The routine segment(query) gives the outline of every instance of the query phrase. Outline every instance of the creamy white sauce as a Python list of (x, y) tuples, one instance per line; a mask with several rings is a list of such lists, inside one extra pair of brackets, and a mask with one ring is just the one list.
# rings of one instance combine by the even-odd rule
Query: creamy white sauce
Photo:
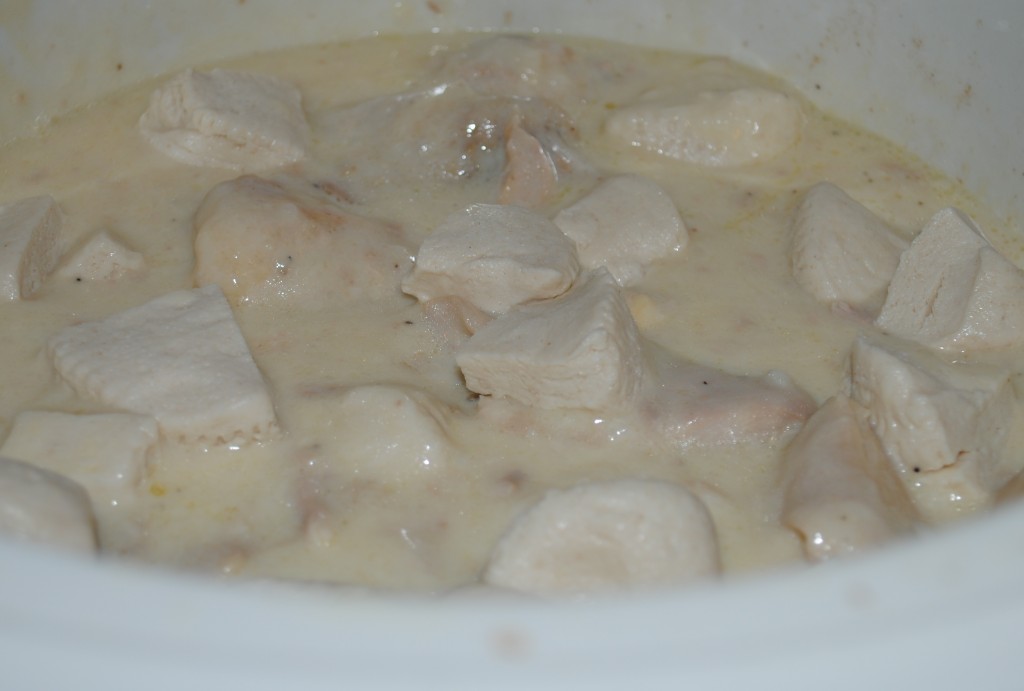
[[(279, 439), (237, 448), (198, 448), (164, 441), (150, 462), (135, 505), (103, 510), (100, 528), (104, 551), (177, 567), (198, 568), (252, 577), (289, 578), (386, 587), (438, 590), (473, 583), (510, 520), (552, 488), (614, 477), (658, 478), (687, 485), (705, 500), (714, 518), (726, 572), (739, 572), (802, 559), (798, 539), (779, 523), (779, 453), (789, 437), (682, 450), (651, 448), (631, 417), (589, 416), (593, 432), (579, 439), (579, 413), (572, 424), (546, 412), (543, 426), (527, 414), (512, 419), (482, 414), (463, 386), (448, 354), (427, 329), (421, 306), (396, 291), (393, 299), (358, 305), (333, 304), (300, 310), (273, 304), (236, 307), (236, 317), (271, 390), (283, 432)], [(910, 238), (939, 207), (958, 206), (971, 214), (1009, 258), (1018, 260), (1022, 243), (954, 183), (894, 146), (801, 102), (808, 121), (797, 146), (768, 161), (732, 169), (702, 168), (612, 145), (601, 131), (608, 114), (649, 92), (754, 85), (789, 92), (785, 84), (725, 61), (573, 39), (571, 44), (582, 79), (558, 101), (579, 128), (577, 150), (602, 172), (641, 173), (667, 188), (690, 229), (686, 251), (656, 262), (630, 294), (643, 337), (670, 353), (740, 375), (782, 370), (819, 403), (840, 390), (852, 338), (866, 325), (834, 314), (801, 290), (791, 278), (787, 251), (792, 216), (803, 190), (824, 179), (834, 182)], [(102, 406), (75, 396), (55, 375), (43, 347), (65, 325), (103, 317), (178, 288), (192, 287), (193, 214), (210, 188), (237, 173), (176, 163), (145, 144), (135, 127), (155, 84), (146, 84), (56, 120), (38, 135), (0, 150), (0, 202), (49, 192), (65, 211), (64, 241), (68, 245), (108, 228), (146, 258), (146, 271), (107, 284), (51, 278), (31, 300), (0, 303), (0, 440), (20, 410), (100, 411)], [(313, 156), (290, 170), (311, 178), (340, 177), (353, 185), (357, 213), (399, 224), (411, 238), (422, 239), (442, 218), (474, 201), (494, 201), (493, 181), (411, 180), (405, 171), (376, 168), (396, 155), (354, 130), (346, 106), (435, 85), (439, 61), (479, 36), (434, 36), (377, 39), (256, 56), (230, 64), (232, 68), (279, 76), (299, 86), (313, 133)], [(406, 385), (427, 391), (452, 407), (448, 429), (455, 451), (442, 468), (421, 468), (395, 481), (366, 474), (337, 458), (332, 411), (345, 388), (374, 383)], [(587, 190), (569, 187), (550, 215)]]

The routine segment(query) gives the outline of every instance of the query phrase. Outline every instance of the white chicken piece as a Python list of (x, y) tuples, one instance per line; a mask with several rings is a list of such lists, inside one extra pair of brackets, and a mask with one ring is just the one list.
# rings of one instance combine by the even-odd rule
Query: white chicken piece
[(929, 221), (902, 256), (889, 288), (885, 303), (875, 324), (888, 333), (917, 341), (939, 349), (965, 350), (1018, 346), (1024, 343), (1024, 273), (992, 247), (972, 219), (956, 209), (948, 208), (940, 211)]
[[(347, 388), (335, 387), (307, 390), (290, 408), (284, 422), (297, 449), (294, 458), (298, 472), (294, 488), (295, 506), (299, 511), (306, 544), (315, 548), (336, 548), (339, 533), (343, 531), (355, 502), (384, 501), (393, 496), (432, 496), (442, 491), (452, 477), (453, 463), (458, 460), (456, 447), (449, 434), (449, 425), (457, 410), (420, 389), (402, 386), (376, 384)], [(431, 522), (418, 513), (416, 521)], [(404, 533), (407, 539), (419, 530)]]
[(55, 273), (63, 278), (78, 281), (111, 281), (116, 280), (128, 274), (140, 272), (145, 268), (145, 261), (142, 254), (130, 249), (113, 237), (106, 231), (100, 231), (92, 236), (84, 243), (67, 256)]
[(547, 218), (521, 207), (485, 204), (475, 204), (467, 209), (450, 215), (424, 241), (420, 247), (413, 271), (402, 281), (402, 290), (423, 302), (448, 295), (458, 297), (489, 313), (500, 314), (521, 303), (559, 296), (568, 289), (579, 273), (579, 264), (574, 243)]
[(647, 357), (650, 374), (641, 397), (640, 411), (651, 432), (651, 439), (685, 453), (689, 449), (775, 441), (798, 427), (818, 408), (813, 398), (794, 384), (787, 374), (777, 371), (771, 371), (761, 376), (738, 375), (672, 356), (648, 344)]
[(217, 68), (207, 72), (188, 69), (167, 81), (152, 94), (148, 108), (139, 119), (139, 129), (143, 138), (162, 153), (189, 165), (217, 167), (252, 172), (290, 164), (305, 158), (309, 132), (299, 90), (289, 83), (274, 77)]
[(88, 495), (82, 487), (64, 476), (13, 459), (0, 457), (0, 534), (18, 539), (83, 553), (95, 553), (98, 543), (95, 522)]
[(830, 306), (840, 304), (873, 318), (882, 306), (890, 282), (908, 242), (898, 235), (882, 220), (834, 184), (823, 182), (815, 185), (806, 192), (794, 217), (791, 251), (791, 267), (794, 278), (801, 287), (820, 302)]
[(912, 531), (916, 512), (898, 475), (886, 457), (877, 437), (868, 424), (865, 410), (842, 394), (828, 400), (804, 425), (785, 450), (782, 461), (783, 497), (782, 522), (800, 536), (805, 556), (814, 561), (822, 561), (862, 551)]
[(150, 416), (122, 413), (80, 415), (45, 411), (23, 411), (16, 416), (10, 433), (0, 450), (1, 455), (27, 462), (70, 478), (85, 488), (98, 512), (131, 503), (158, 441), (159, 434), (156, 420)]
[(761, 376), (738, 375), (680, 358), (649, 341), (642, 341), (644, 367), (642, 387), (633, 401), (614, 410), (561, 409), (558, 415), (506, 398), (480, 397), (477, 407), (478, 418), (511, 434), (573, 440), (589, 446), (602, 446), (630, 438), (661, 457), (668, 451), (681, 458), (692, 450), (777, 443), (799, 428), (818, 408), (816, 401), (782, 372), (772, 370)]
[(45, 195), (25, 199), (0, 206), (0, 299), (15, 300), (28, 298), (38, 291), (46, 277), (58, 263), (60, 252), (59, 235), (63, 219), (60, 209), (52, 197)]
[(855, 341), (850, 358), (850, 398), (866, 408), (871, 425), (923, 518), (931, 522), (942, 522), (990, 505), (995, 492), (1013, 475), (1002, 459), (1013, 412), (1014, 397), (1008, 371), (990, 366), (946, 363), (927, 351), (894, 351), (861, 337)]
[(558, 213), (553, 222), (567, 235), (575, 241), (582, 268), (589, 269), (605, 266), (622, 286), (635, 285), (643, 276), (646, 266), (653, 261), (684, 249), (688, 241), (687, 229), (671, 197), (656, 183), (640, 176), (626, 175), (608, 178), (581, 200)]
[(155, 417), (165, 435), (185, 441), (200, 441), (213, 444), (241, 442), (270, 436), (276, 429), (276, 419), (269, 392), (221, 289), (214, 285), (200, 289), (176, 291), (98, 321), (88, 322), (65, 328), (49, 340), (48, 351), (58, 373), (78, 394), (120, 409)]
[(319, 304), (325, 301), (378, 299), (399, 296), (399, 281), (412, 265), (411, 253), (404, 243), (400, 229), (350, 212), (306, 180), (284, 176), (273, 179), (244, 176), (216, 185), (203, 200), (194, 217), (195, 235), (194, 282), (198, 286), (216, 283), (235, 304), (262, 304), (295, 298), (297, 304)]
[(576, 408), (606, 410), (624, 407), (634, 401), (642, 383), (644, 367), (639, 334), (621, 290), (610, 273), (602, 268), (583, 274), (570, 291), (558, 298), (522, 305), (480, 328), (455, 356), (470, 390), (480, 394), (510, 398), (524, 404), (544, 408)]
[(321, 446), (336, 456), (331, 462), (333, 469), (343, 469), (354, 478), (395, 485), (418, 481), (433, 482), (445, 470), (454, 453), (447, 431), (451, 409), (424, 392), (411, 388), (383, 385), (370, 385), (350, 388), (330, 408), (333, 423), (328, 427), (331, 439), (329, 443), (321, 442)]
[(483, 577), (487, 584), (546, 596), (577, 595), (640, 587), (668, 587), (711, 578), (720, 573), (720, 557), (713, 521), (703, 502), (686, 488), (663, 482), (640, 480), (624, 480), (580, 485), (564, 490), (553, 490), (515, 521), (493, 551)]
[(799, 102), (786, 94), (762, 88), (751, 87), (725, 91), (702, 91), (689, 98), (661, 99), (640, 103), (624, 108), (610, 116), (605, 125), (606, 132), (613, 140), (626, 145), (693, 164), (712, 167), (730, 167), (747, 165), (772, 158), (795, 145), (799, 140), (804, 126), (805, 118)]

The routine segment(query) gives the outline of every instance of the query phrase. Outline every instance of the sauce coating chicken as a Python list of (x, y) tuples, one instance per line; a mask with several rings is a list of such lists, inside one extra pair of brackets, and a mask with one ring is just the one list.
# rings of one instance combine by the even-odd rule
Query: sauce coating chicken
[(26, 539), (227, 575), (437, 592), (477, 585), (562, 597), (623, 588), (675, 587), (746, 570), (857, 553), (1019, 495), (1024, 457), (1018, 400), (1021, 278), (1011, 234), (959, 188), (893, 146), (823, 113), (784, 83), (721, 59), (550, 37), (436, 35), (373, 39), (249, 58), (165, 77), (53, 123), (38, 137), (0, 149), (0, 251), (1, 319), (0, 364), (0, 531)]

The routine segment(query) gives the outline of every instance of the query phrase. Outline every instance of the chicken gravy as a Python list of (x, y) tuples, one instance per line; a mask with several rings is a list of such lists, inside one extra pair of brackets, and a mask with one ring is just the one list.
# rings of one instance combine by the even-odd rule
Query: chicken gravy
[[(662, 480), (686, 487), (704, 502), (712, 518), (725, 574), (803, 560), (799, 536), (781, 523), (780, 457), (803, 418), (846, 385), (850, 347), (858, 334), (875, 330), (868, 319), (820, 304), (792, 279), (790, 250), (793, 216), (808, 187), (832, 181), (909, 240), (941, 208), (955, 206), (971, 214), (1002, 254), (1019, 262), (1023, 242), (955, 183), (897, 147), (817, 109), (778, 80), (718, 58), (676, 54), (585, 40), (558, 39), (558, 49), (523, 71), (500, 50), (479, 50), (481, 35), (433, 35), (365, 40), (248, 57), (223, 67), (278, 77), (298, 87), (311, 134), (305, 159), (255, 173), (267, 179), (285, 175), (315, 183), (318, 204), (334, 203), (397, 234), (412, 260), (421, 242), (450, 215), (477, 203), (497, 203), (508, 180), (507, 122), (499, 98), (535, 99), (517, 114), (525, 129), (542, 120), (563, 138), (540, 143), (564, 156), (557, 183), (532, 207), (550, 220), (611, 175), (640, 175), (665, 189), (686, 225), (684, 245), (648, 263), (638, 281), (622, 289), (641, 337), (646, 369), (641, 404), (621, 411), (536, 408), (469, 391), (455, 360), (475, 311), (415, 299), (398, 288), (411, 263), (389, 279), (385, 290), (358, 300), (232, 299), (233, 313), (270, 392), (280, 429), (260, 440), (219, 444), (182, 441), (165, 434), (147, 453), (140, 476), (127, 494), (96, 506), (101, 552), (170, 566), (257, 578), (290, 579), (436, 592), (477, 582), (494, 547), (516, 517), (554, 488), (625, 478)], [(141, 137), (138, 122), (160, 80), (95, 102), (0, 150), (0, 201), (51, 193), (64, 213), (60, 243), (70, 249), (102, 229), (142, 255), (145, 267), (110, 280), (77, 280), (73, 273), (52, 273), (32, 298), (0, 302), (0, 441), (9, 434), (20, 411), (111, 412), (115, 407), (78, 394), (55, 373), (47, 341), (67, 326), (106, 317), (175, 290), (194, 288), (196, 213), (213, 187), (243, 174), (223, 167), (188, 165), (162, 153)], [(631, 146), (609, 134), (608, 120), (638, 102), (747, 86), (787, 95), (802, 112), (798, 139), (790, 147), (742, 164), (709, 165)], [(424, 418), (357, 412), (349, 394), (359, 386), (368, 396), (415, 392), (395, 402), (429, 411), (431, 447), (414, 429)], [(771, 373), (801, 395), (778, 399), (729, 393)], [(1004, 349), (958, 357), (1020, 368)], [(757, 406), (788, 408), (762, 428)], [(720, 384), (725, 398), (692, 391)], [(473, 99), (484, 100), (482, 115), (472, 115)]]

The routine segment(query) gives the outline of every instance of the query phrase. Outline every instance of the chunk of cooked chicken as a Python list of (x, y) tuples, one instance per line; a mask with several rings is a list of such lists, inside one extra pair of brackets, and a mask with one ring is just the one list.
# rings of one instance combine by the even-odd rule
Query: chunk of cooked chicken
[(920, 348), (916, 351), (881, 346), (861, 336), (855, 341), (850, 358), (850, 387), (852, 399), (867, 409), (870, 423), (923, 518), (935, 523), (991, 505), (995, 493), (1013, 474), (1002, 455), (1013, 415), (1014, 396), (1008, 371), (990, 366), (947, 363)]
[(767, 89), (750, 87), (726, 91), (702, 91), (692, 96), (666, 97), (651, 101), (642, 101), (617, 111), (608, 118), (605, 127), (609, 137), (619, 143), (693, 164), (714, 167), (727, 167), (747, 165), (774, 157), (795, 145), (801, 136), (805, 119), (799, 102), (791, 96)]
[(449, 391), (454, 399), (461, 400), (466, 394), (463, 379), (455, 362), (456, 351), (483, 325), (492, 320), (492, 316), (459, 297), (444, 297), (420, 303), (419, 319), (406, 320), (414, 323), (406, 326), (420, 325), (418, 346), (407, 356), (401, 360), (401, 366), (410, 368), (417, 373), (424, 385), (437, 385)]
[(806, 192), (794, 217), (791, 256), (792, 273), (798, 284), (819, 301), (827, 305), (843, 305), (871, 317), (876, 316), (884, 301), (889, 284), (899, 263), (901, 254), (909, 244), (873, 213), (832, 183), (824, 182), (815, 185)]
[(152, 93), (149, 106), (139, 120), (139, 129), (143, 138), (162, 153), (189, 165), (218, 167), (253, 172), (293, 163), (305, 157), (309, 136), (309, 128), (302, 108), (300, 91), (290, 84), (275, 77), (216, 68), (207, 73), (189, 69), (172, 78)]
[(656, 183), (640, 176), (629, 175), (612, 177), (604, 181), (581, 200), (558, 213), (553, 222), (576, 243), (581, 265), (587, 269), (605, 266), (622, 286), (638, 283), (650, 262), (685, 248), (688, 241), (687, 229), (671, 197)]
[(564, 490), (552, 490), (514, 522), (494, 549), (484, 574), (485, 583), (541, 595), (583, 594), (627, 588), (674, 586), (714, 577), (720, 570), (718, 546), (713, 521), (703, 502), (684, 487), (656, 481), (624, 480), (580, 485)]
[(886, 332), (941, 349), (963, 350), (1017, 346), (1024, 343), (1024, 272), (999, 253), (988, 241), (972, 219), (956, 209), (948, 208), (938, 212), (925, 226), (901, 257), (876, 324)]
[(276, 418), (268, 389), (221, 289), (214, 285), (200, 289), (176, 291), (100, 320), (66, 327), (50, 339), (47, 350), (57, 372), (78, 394), (123, 410), (154, 416), (163, 433), (171, 437), (214, 444), (268, 438), (276, 429)]
[(325, 447), (338, 454), (330, 463), (337, 470), (343, 469), (354, 478), (390, 484), (400, 484), (418, 479), (429, 482), (444, 471), (454, 451), (447, 432), (448, 418), (451, 413), (447, 406), (422, 391), (399, 386), (369, 385), (355, 387), (344, 392), (330, 408), (335, 418), (329, 429), (333, 440)]
[(333, 546), (349, 520), (356, 520), (349, 513), (355, 496), (379, 496), (381, 500), (439, 493), (451, 479), (452, 466), (458, 461), (456, 447), (449, 434), (449, 425), (455, 409), (422, 390), (398, 385), (373, 384), (339, 389), (329, 388), (304, 395), (285, 422), (299, 449), (296, 499), (306, 543), (317, 548)]
[(46, 277), (59, 261), (60, 254), (59, 235), (63, 218), (60, 209), (52, 197), (44, 195), (25, 199), (0, 206), (0, 299), (15, 300), (31, 297), (41, 286)]
[(640, 410), (652, 432), (652, 441), (683, 451), (689, 448), (765, 442), (778, 439), (800, 426), (817, 408), (815, 401), (791, 381), (784, 373), (773, 371), (761, 376), (738, 375), (676, 357), (649, 347), (648, 360), (651, 372), (641, 399)]
[(411, 254), (399, 228), (349, 212), (306, 180), (285, 176), (273, 179), (245, 176), (216, 185), (206, 196), (195, 215), (195, 285), (218, 284), (232, 302), (261, 304), (295, 298), (294, 304), (314, 305), (343, 300), (375, 299), (398, 296), (401, 277), (411, 266)]
[(567, 290), (580, 271), (574, 243), (547, 218), (521, 207), (483, 204), (477, 204), (449, 216), (420, 246), (413, 271), (402, 281), (402, 289), (422, 301), (448, 296), (458, 297), (487, 312), (502, 313), (521, 303), (558, 296)]
[(67, 477), (14, 459), (0, 457), (0, 534), (23, 540), (86, 553), (95, 552), (98, 543), (95, 523), (89, 498), (85, 490)]
[(805, 424), (784, 451), (782, 462), (783, 504), (781, 522), (799, 534), (806, 557), (815, 561), (821, 561), (861, 551), (910, 532), (916, 517), (916, 511), (897, 473), (886, 457), (879, 441), (867, 421), (867, 411), (842, 394), (828, 400)]
[(601, 268), (582, 275), (570, 291), (557, 298), (521, 305), (480, 328), (457, 354), (456, 359), (470, 390), (481, 394), (508, 397), (525, 404), (546, 408), (582, 408), (599, 410), (623, 407), (634, 402), (643, 378), (643, 362), (639, 335), (619, 286), (605, 269)]
[(0, 449), (0, 455), (24, 461), (68, 477), (83, 486), (88, 492), (97, 513), (102, 514), (116, 508), (129, 505), (136, 499), (136, 491), (159, 439), (157, 422), (151, 416), (123, 413), (81, 415), (44, 411), (23, 411), (16, 416), (9, 435)]
[(100, 231), (90, 237), (63, 259), (55, 274), (67, 279), (79, 281), (114, 281), (128, 274), (140, 272), (145, 268), (145, 261), (142, 254), (130, 249), (113, 237), (106, 231)]

